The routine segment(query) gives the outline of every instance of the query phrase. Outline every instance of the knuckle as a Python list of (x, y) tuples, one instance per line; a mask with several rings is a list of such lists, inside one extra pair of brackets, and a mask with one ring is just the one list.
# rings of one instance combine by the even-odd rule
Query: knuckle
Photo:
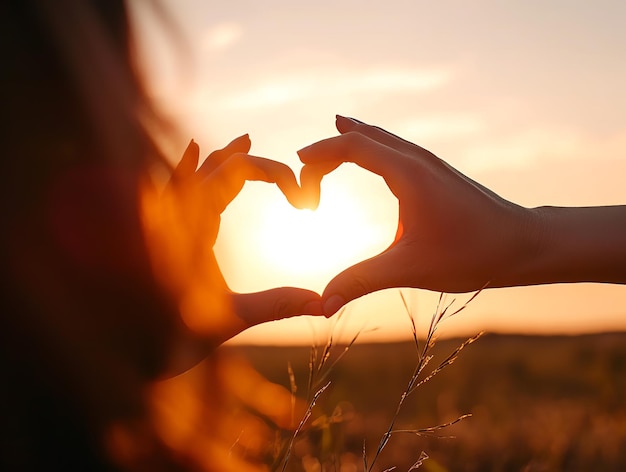
[(353, 272), (345, 274), (342, 281), (339, 281), (338, 285), (343, 287), (339, 291), (349, 296), (350, 299), (356, 298), (371, 292), (372, 290), (372, 285), (369, 277), (357, 271), (353, 271)]
[(231, 154), (226, 160), (231, 163), (235, 166), (239, 166), (244, 165), (247, 161), (248, 155), (244, 153), (240, 152), (236, 152), (236, 153)]
[(278, 296), (274, 301), (272, 308), (272, 314), (277, 318), (286, 316), (290, 314), (290, 306), (289, 302), (286, 297), (282, 296)]
[(351, 130), (351, 131), (345, 133), (341, 136), (345, 142), (349, 145), (354, 145), (359, 143), (362, 142), (363, 138), (363, 134), (355, 130)]
[(372, 291), (372, 285), (369, 277), (365, 277), (364, 275), (359, 274), (355, 274), (353, 281), (353, 286), (357, 289), (362, 293), (368, 293)]

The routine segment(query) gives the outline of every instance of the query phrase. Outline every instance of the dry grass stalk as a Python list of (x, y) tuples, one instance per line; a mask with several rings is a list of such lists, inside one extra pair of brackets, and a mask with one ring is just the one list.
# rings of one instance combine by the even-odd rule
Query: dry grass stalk
[[(281, 471), (285, 471), (291, 455), (292, 449), (297, 437), (301, 433), (312, 414), (313, 409), (320, 395), (330, 386), (331, 382), (326, 380), (333, 368), (343, 357), (355, 343), (363, 331), (359, 329), (340, 353), (333, 358), (333, 350), (336, 346), (335, 337), (342, 334), (338, 327), (345, 313), (344, 306), (333, 319), (333, 323), (326, 341), (322, 349), (315, 342), (311, 347), (309, 358), (309, 373), (307, 385), (307, 396), (308, 406), (300, 422), (280, 455), (283, 459), (278, 462), (282, 464)], [(290, 363), (288, 363), (288, 370), (292, 400), (292, 412), (295, 412), (297, 386), (294, 373)]]
[(294, 427), (295, 421), (295, 413), (296, 401), (297, 385), (295, 381), (295, 375), (290, 361), (289, 360), (287, 366), (290, 386), (291, 400), (291, 418), (290, 425)]
[[(419, 435), (436, 435), (440, 431), (470, 416), (463, 415), (452, 421), (431, 427), (412, 429), (394, 429), (407, 397), (415, 392), (417, 388), (432, 378), (456, 360), (462, 350), (482, 336), (482, 332), (467, 339), (425, 376), (421, 376), (433, 358), (430, 352), (435, 344), (437, 331), (441, 323), (463, 311), (482, 289), (475, 293), (459, 308), (453, 309), (456, 299), (446, 304), (446, 295), (442, 293), (432, 318), (424, 341), (420, 342), (415, 316), (402, 291), (399, 292), (411, 324), (413, 340), (416, 348), (417, 360), (415, 368), (405, 389), (402, 393), (388, 428), (382, 436), (372, 460), (368, 464), (365, 440), (363, 444), (363, 463), (365, 472), (371, 472), (374, 466), (393, 434), (408, 433)], [(314, 343), (311, 348), (309, 356), (307, 391), (308, 406), (302, 418), (282, 450), (277, 461), (280, 467), (272, 469), (285, 471), (292, 453), (293, 446), (298, 436), (304, 429), (312, 414), (313, 409), (319, 398), (331, 383), (327, 378), (335, 366), (356, 342), (363, 330), (359, 330), (334, 358), (335, 339), (341, 335), (337, 328), (345, 313), (345, 307), (335, 317), (325, 344), (321, 347)], [(295, 417), (295, 410), (297, 386), (292, 366), (288, 363), (289, 380), (292, 399), (292, 412)], [(408, 472), (418, 469), (429, 456), (422, 450), (416, 462), (409, 468)], [(390, 472), (397, 467), (391, 467), (382, 472)]]
[(421, 451), (420, 455), (417, 461), (411, 466), (407, 472), (410, 472), (417, 469), (422, 465), (424, 461), (428, 459), (429, 457), (427, 453), (423, 451)]
[[(430, 353), (435, 344), (435, 335), (441, 323), (463, 311), (469, 304), (483, 290), (481, 289), (473, 294), (463, 305), (456, 309), (452, 309), (456, 299), (446, 305), (446, 295), (441, 292), (436, 309), (431, 319), (424, 343), (420, 343), (417, 331), (416, 319), (413, 312), (402, 291), (398, 291), (411, 324), (413, 338), (416, 348), (418, 358), (416, 366), (406, 388), (401, 395), (394, 414), (387, 429), (383, 434), (371, 462), (368, 465), (365, 444), (363, 450), (364, 471), (370, 472), (394, 433), (410, 433), (422, 435), (433, 434), (466, 418), (471, 415), (463, 415), (453, 421), (432, 427), (408, 430), (398, 430), (394, 429), (397, 420), (407, 397), (416, 391), (418, 387), (428, 381), (456, 360), (462, 350), (482, 336), (483, 332), (469, 338), (458, 347), (425, 377), (420, 378), (422, 373), (433, 357)], [(428, 456), (423, 452), (410, 470), (416, 470)]]
[(298, 426), (294, 431), (289, 442), (282, 462), (282, 466), (281, 471), (284, 472), (286, 468), (290, 458), (294, 442), (295, 442), (296, 438), (310, 417), (311, 417), (312, 411), (320, 395), (329, 387), (331, 382), (330, 381), (319, 389), (314, 395), (308, 406), (306, 411)]

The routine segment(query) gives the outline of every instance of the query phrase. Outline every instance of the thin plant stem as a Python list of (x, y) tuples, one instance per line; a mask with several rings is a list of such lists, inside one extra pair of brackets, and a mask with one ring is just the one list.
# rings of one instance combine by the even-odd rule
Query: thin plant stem
[[(481, 289), (472, 295), (462, 306), (455, 310), (451, 310), (456, 300), (454, 298), (450, 303), (446, 303), (446, 294), (441, 292), (435, 311), (432, 315), (424, 343), (420, 345), (417, 330), (415, 316), (401, 290), (400, 296), (410, 320), (414, 343), (417, 349), (418, 357), (417, 363), (410, 378), (407, 386), (401, 395), (395, 411), (388, 427), (382, 436), (372, 460), (368, 464), (364, 442), (363, 454), (364, 468), (365, 472), (371, 472), (380, 455), (384, 450), (393, 434), (400, 433), (410, 433), (422, 435), (433, 434), (458, 422), (471, 415), (464, 415), (450, 422), (427, 428), (407, 430), (398, 430), (394, 429), (406, 399), (420, 386), (431, 379), (445, 368), (453, 363), (464, 348), (482, 336), (483, 332), (469, 338), (459, 346), (425, 377), (420, 380), (420, 376), (433, 357), (430, 353), (435, 344), (435, 335), (440, 325), (443, 321), (456, 315), (465, 309), (469, 304), (483, 290)], [(429, 457), (422, 451), (418, 460), (409, 470), (415, 470)], [(392, 467), (388, 471), (396, 469)]]

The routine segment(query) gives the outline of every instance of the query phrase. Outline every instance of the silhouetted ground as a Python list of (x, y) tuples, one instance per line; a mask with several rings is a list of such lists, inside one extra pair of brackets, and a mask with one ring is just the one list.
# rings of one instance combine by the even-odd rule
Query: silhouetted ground
[[(397, 419), (395, 429), (425, 428), (448, 422), (466, 413), (473, 416), (438, 432), (439, 438), (403, 433), (393, 434), (373, 470), (382, 471), (395, 465), (398, 471), (408, 471), (424, 450), (430, 457), (419, 470), (430, 471), (626, 471), (626, 333), (540, 337), (534, 336), (486, 335), (462, 351), (458, 360), (419, 388), (407, 400)], [(416, 364), (416, 349), (413, 343), (354, 345), (330, 371), (331, 386), (319, 396), (317, 405), (293, 449), (287, 470), (326, 470), (344, 472), (363, 470), (363, 444), (370, 461), (395, 412), (399, 400)], [(298, 396), (306, 397), (310, 347), (227, 347), (224, 352), (242, 353), (258, 371), (270, 381), (289, 387), (288, 362), (292, 365)], [(431, 369), (464, 340), (440, 340), (433, 350), (436, 356), (425, 370)], [(333, 349), (335, 357), (342, 348)]]

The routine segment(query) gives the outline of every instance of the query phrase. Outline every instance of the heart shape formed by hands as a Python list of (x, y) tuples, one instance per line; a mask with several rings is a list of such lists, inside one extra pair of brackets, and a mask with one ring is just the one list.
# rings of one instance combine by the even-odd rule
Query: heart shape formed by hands
[(230, 205), (224, 213), (215, 249), (224, 276), (233, 290), (243, 292), (259, 291), (278, 286), (296, 286), (321, 292), (334, 275), (353, 264), (379, 253), (393, 241), (397, 225), (397, 202), (381, 178), (351, 165), (345, 165), (324, 179), (320, 205), (315, 211), (295, 209), (272, 187), (262, 183), (248, 182), (245, 189)]

